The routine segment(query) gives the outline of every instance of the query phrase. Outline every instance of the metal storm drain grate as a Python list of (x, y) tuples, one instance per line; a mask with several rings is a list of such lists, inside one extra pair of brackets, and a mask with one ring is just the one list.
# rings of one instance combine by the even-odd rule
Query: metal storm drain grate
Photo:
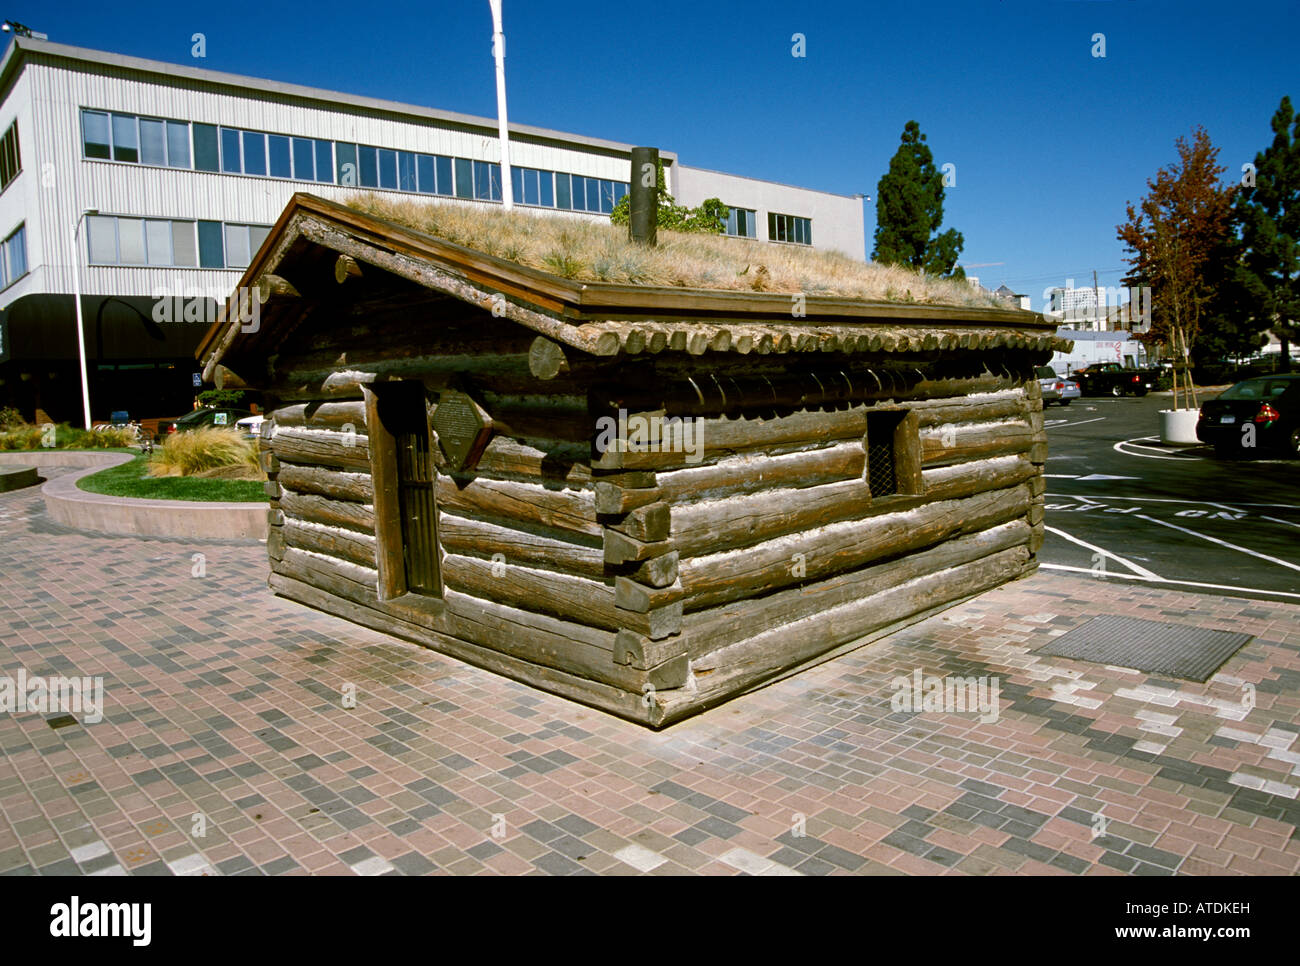
[(1203, 683), (1230, 657), (1254, 636), (1249, 634), (1205, 629), (1183, 625), (1116, 616), (1102, 616), (1093, 619), (1057, 638), (1035, 653), (1133, 669)]

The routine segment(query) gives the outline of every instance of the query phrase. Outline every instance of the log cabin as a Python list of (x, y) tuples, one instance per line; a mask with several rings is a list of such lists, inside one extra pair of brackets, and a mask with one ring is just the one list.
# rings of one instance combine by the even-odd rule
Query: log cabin
[[(845, 652), (1034, 570), (1042, 541), (1046, 436), (1035, 368), (1060, 347), (1051, 321), (1022, 310), (578, 281), (470, 249), (346, 206), (299, 194), (289, 203), (199, 351), (206, 381), (262, 390), (270, 413), (260, 441), (269, 505), (269, 586), (274, 593), (656, 729)], [(252, 313), (237, 300), (252, 291)]]

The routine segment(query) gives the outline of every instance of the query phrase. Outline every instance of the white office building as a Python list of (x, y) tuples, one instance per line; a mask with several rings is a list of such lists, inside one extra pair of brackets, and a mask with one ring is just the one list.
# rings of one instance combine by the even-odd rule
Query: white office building
[[(74, 305), (74, 252), (83, 300), (93, 415), (98, 421), (116, 409), (147, 417), (187, 409), (195, 392), (193, 351), (205, 325), (177, 321), (162, 326), (151, 316), (156, 297), (229, 293), (293, 192), (308, 191), (339, 201), (361, 189), (425, 197), (435, 204), (490, 205), (501, 204), (500, 148), (496, 120), (73, 47), (30, 38), (15, 38), (0, 62), (0, 405), (17, 405), (30, 420), (37, 409), (58, 420), (78, 421), (81, 410)], [(727, 231), (760, 244), (797, 244), (865, 256), (861, 196), (839, 195), (686, 167), (670, 146), (660, 146), (668, 190), (687, 206), (715, 196), (733, 208)], [(513, 198), (520, 208), (603, 220), (627, 190), (631, 145), (512, 123), (510, 129)]]

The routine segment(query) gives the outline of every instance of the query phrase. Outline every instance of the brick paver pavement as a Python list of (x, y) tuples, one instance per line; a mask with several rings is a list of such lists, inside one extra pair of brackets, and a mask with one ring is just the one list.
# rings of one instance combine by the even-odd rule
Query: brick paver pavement
[[(1294, 874), (1300, 864), (1300, 608), (1043, 574), (1012, 584), (850, 654), (657, 734), (268, 594), (261, 544), (98, 537), (63, 529), (47, 519), (37, 490), (0, 495), (0, 675), (103, 675), (106, 717), (96, 725), (33, 712), (0, 715), (0, 873), (191, 874), (328, 873), (795, 873)], [(1249, 632), (1256, 637), (1204, 685), (1035, 655), (1042, 643), (1103, 612)], [(996, 676), (1001, 685), (1001, 714), (985, 724), (975, 712), (894, 712), (890, 682), (917, 669), (925, 675)], [(340, 698), (349, 685), (357, 691), (355, 709)]]

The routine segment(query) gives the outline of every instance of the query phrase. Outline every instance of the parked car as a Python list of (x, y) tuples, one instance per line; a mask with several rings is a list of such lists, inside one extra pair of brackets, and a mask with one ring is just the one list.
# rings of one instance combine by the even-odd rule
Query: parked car
[(1066, 407), (1072, 400), (1080, 397), (1081, 393), (1079, 387), (1075, 382), (1059, 377), (1051, 366), (1043, 365), (1036, 368), (1035, 373), (1040, 385), (1044, 407), (1054, 402)]
[(265, 414), (257, 414), (244, 417), (236, 421), (235, 426), (248, 437), (256, 437), (260, 435), (262, 423), (265, 421)]
[(1095, 363), (1072, 373), (1071, 378), (1078, 383), (1082, 395), (1111, 395), (1116, 397), (1126, 395), (1144, 396), (1155, 387), (1160, 375), (1159, 368), (1134, 369), (1124, 367), (1117, 363)]
[[(1286, 451), (1300, 457), (1300, 373), (1283, 373), (1274, 375), (1253, 377), (1234, 384), (1216, 398), (1202, 403), (1197, 426), (1197, 438), (1213, 445), (1217, 456), (1226, 457), (1248, 455), (1253, 451)], [(1253, 425), (1253, 431), (1244, 428)]]
[(163, 439), (174, 433), (188, 431), (207, 426), (235, 427), (237, 421), (250, 415), (248, 410), (220, 407), (205, 407), (191, 412), (172, 420), (164, 420), (159, 423), (158, 436)]

